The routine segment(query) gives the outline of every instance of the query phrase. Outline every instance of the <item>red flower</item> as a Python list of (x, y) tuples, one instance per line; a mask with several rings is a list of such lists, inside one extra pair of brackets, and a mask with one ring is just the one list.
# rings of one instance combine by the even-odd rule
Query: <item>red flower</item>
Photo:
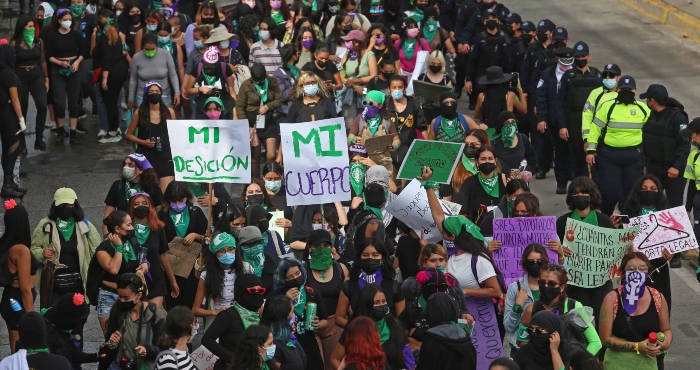
[(75, 293), (73, 297), (73, 301), (74, 305), (79, 306), (80, 306), (85, 302), (84, 297), (84, 295), (80, 293)]
[(16, 207), (17, 205), (16, 201), (14, 199), (10, 199), (4, 202), (4, 203), (6, 210), (10, 210)]

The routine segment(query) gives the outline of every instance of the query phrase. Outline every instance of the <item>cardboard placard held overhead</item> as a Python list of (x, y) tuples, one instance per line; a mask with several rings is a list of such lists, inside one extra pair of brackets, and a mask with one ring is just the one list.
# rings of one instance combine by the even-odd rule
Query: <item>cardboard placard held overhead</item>
[(383, 153), (387, 151), (389, 146), (393, 143), (394, 135), (383, 135), (371, 138), (370, 138), (363, 141), (363, 144), (366, 148), (368, 153), (372, 154)]
[(462, 143), (454, 143), (426, 140), (414, 140), (411, 145), (398, 173), (398, 178), (401, 179), (411, 180), (421, 176), (423, 167), (429, 167), (433, 172), (431, 180), (440, 183), (449, 183), (459, 160), (464, 144)]

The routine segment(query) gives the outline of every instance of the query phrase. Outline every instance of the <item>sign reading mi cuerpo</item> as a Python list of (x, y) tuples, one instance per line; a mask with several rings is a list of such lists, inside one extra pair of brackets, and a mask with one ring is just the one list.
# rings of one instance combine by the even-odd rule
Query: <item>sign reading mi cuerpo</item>
[(251, 179), (251, 158), (250, 141), (247, 120), (169, 120), (167, 124), (175, 170), (176, 181), (200, 182), (250, 183)]

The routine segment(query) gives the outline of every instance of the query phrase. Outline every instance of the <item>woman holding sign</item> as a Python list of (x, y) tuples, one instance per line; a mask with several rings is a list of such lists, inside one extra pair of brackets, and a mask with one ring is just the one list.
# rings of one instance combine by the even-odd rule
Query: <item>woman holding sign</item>
[[(387, 110), (383, 110), (386, 96), (382, 93), (378, 91), (369, 91), (365, 97), (363, 104), (365, 108), (360, 115), (356, 116), (352, 124), (348, 138), (348, 145), (356, 144), (368, 147), (369, 158), (379, 165), (385, 167), (390, 174), (393, 170), (393, 167), (390, 152), (397, 149), (400, 144), (400, 140), (397, 134), (397, 125), (387, 116), (383, 114)], [(386, 147), (371, 148), (371, 144), (367, 143), (368, 140), (374, 139), (385, 135), (393, 135), (394, 137), (390, 145)]]
[(466, 214), (469, 219), (476, 224), (480, 224), (488, 211), (489, 207), (497, 206), (502, 196), (506, 194), (505, 184), (507, 183), (506, 177), (498, 166), (497, 156), (493, 148), (489, 146), (483, 146), (476, 152), (476, 159), (475, 163), (478, 169), (476, 176), (472, 176), (464, 181), (459, 192), (453, 195), (452, 201), (462, 205), (461, 213)]
[(493, 234), (493, 220), (496, 218), (507, 218), (514, 217), (513, 212), (513, 205), (517, 197), (522, 194), (531, 192), (528, 183), (521, 179), (512, 179), (505, 185), (506, 192), (504, 200), (497, 205), (497, 208), (493, 209), (487, 213), (480, 225), (481, 233), (486, 237), (491, 237)]

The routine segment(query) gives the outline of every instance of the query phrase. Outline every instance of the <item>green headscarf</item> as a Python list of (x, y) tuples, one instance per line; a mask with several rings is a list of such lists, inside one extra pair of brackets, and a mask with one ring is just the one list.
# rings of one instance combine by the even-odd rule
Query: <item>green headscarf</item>
[(371, 90), (373, 91), (370, 91), (366, 94), (365, 99), (370, 99), (374, 101), (379, 104), (383, 105), (385, 101), (386, 96), (385, 94), (381, 92), (376, 90)]
[(473, 237), (486, 243), (488, 242), (481, 233), (479, 227), (470, 220), (464, 216), (460, 215), (456, 216), (451, 216), (446, 218), (443, 222), (443, 226), (444, 230), (451, 234), (456, 236), (460, 234), (462, 230), (469, 232)]
[(225, 232), (218, 234), (214, 237), (209, 245), (209, 249), (211, 253), (216, 253), (220, 250), (226, 247), (236, 247), (236, 242), (233, 236), (228, 233)]
[(210, 97), (205, 101), (204, 105), (205, 109), (206, 107), (209, 103), (213, 102), (217, 104), (221, 107), (222, 111), (222, 113), (225, 113), (225, 110), (224, 105), (221, 99), (218, 97), (212, 96), (214, 97)]

